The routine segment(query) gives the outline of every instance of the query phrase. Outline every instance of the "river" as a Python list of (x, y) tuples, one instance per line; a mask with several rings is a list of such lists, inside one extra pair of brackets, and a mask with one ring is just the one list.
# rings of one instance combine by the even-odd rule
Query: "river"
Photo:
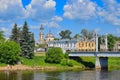
[(0, 71), (0, 80), (120, 80), (120, 70), (115, 70), (113, 71), (73, 71), (57, 72), (49, 72), (33, 71)]

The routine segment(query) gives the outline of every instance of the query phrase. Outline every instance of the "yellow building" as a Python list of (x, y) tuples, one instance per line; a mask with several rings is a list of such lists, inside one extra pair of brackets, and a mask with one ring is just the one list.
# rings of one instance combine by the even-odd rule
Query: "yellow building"
[(50, 32), (49, 32), (46, 37), (46, 42), (53, 41), (54, 39), (54, 35)]
[(78, 41), (76, 45), (77, 46), (77, 50), (80, 51), (95, 51), (96, 47), (95, 42), (94, 40), (86, 40), (82, 41)]

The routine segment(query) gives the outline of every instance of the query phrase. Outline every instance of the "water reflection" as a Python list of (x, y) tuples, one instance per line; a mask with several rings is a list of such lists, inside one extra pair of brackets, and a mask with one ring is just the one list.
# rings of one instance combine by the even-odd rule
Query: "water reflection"
[(75, 72), (71, 71), (65, 72), (48, 72), (32, 71), (1, 71), (0, 74), (0, 80), (120, 80), (120, 75), (119, 77), (120, 71), (79, 71)]

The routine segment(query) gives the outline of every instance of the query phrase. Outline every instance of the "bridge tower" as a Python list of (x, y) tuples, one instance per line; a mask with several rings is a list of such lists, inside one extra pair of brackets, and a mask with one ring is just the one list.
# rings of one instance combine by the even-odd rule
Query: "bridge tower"
[[(98, 69), (108, 69), (108, 57), (99, 57), (97, 56), (98, 50), (98, 36), (96, 32), (96, 50), (95, 63), (95, 68)], [(108, 44), (107, 39), (107, 35), (106, 33), (105, 39), (106, 51), (108, 50), (108, 47), (107, 42)]]

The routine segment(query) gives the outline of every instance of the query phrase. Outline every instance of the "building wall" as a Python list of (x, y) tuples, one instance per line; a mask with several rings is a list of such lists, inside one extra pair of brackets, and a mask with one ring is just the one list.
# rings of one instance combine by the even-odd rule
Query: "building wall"
[(96, 46), (94, 41), (80, 41), (78, 42), (77, 43), (77, 50), (80, 51), (95, 51)]
[(116, 51), (120, 51), (120, 42), (116, 42), (116, 44), (114, 46), (114, 50)]
[(48, 43), (48, 47), (59, 47), (63, 49), (64, 50), (77, 51), (95, 51), (96, 47), (95, 41), (83, 41), (73, 40), (69, 40), (65, 39), (67, 40), (60, 40), (52, 41)]
[(52, 37), (48, 37), (50, 38), (46, 38), (46, 42), (53, 41), (55, 39)]
[(44, 38), (44, 33), (42, 32), (40, 32), (40, 37), (39, 41), (40, 39), (40, 44), (44, 44), (45, 43)]

